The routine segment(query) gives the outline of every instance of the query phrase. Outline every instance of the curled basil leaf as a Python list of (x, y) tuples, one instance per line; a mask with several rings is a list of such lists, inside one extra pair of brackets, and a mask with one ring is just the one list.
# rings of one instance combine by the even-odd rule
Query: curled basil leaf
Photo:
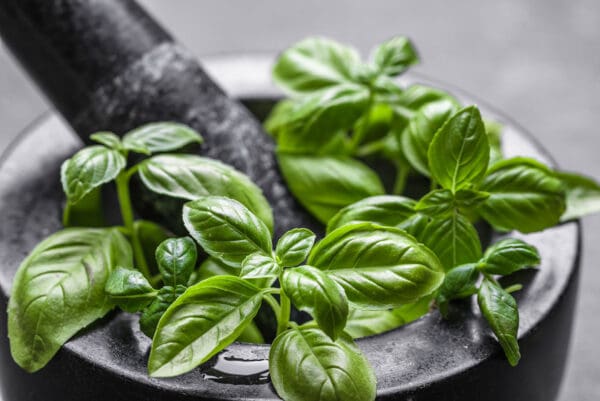
[(279, 240), (276, 247), (275, 253), (283, 267), (295, 266), (303, 262), (307, 257), (314, 244), (316, 237), (312, 231), (304, 228), (296, 228), (285, 233)]
[(112, 149), (119, 150), (121, 147), (121, 141), (119, 137), (115, 134), (111, 132), (98, 132), (90, 135), (89, 139), (107, 147)]
[(487, 273), (492, 274), (507, 275), (524, 268), (538, 265), (540, 262), (540, 257), (536, 248), (528, 244), (521, 240), (512, 238), (509, 238), (498, 241), (487, 249), (484, 256), (479, 264), (481, 270)]

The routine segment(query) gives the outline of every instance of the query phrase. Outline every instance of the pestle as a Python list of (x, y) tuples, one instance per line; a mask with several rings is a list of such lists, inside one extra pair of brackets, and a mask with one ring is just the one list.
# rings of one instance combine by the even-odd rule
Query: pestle
[[(276, 238), (291, 228), (304, 226), (319, 231), (321, 226), (295, 200), (282, 180), (274, 154), (274, 144), (261, 125), (239, 102), (228, 97), (206, 73), (196, 59), (170, 36), (142, 7), (132, 0), (0, 0), (0, 34), (7, 45), (55, 107), (84, 141), (95, 131), (112, 131), (121, 135), (129, 130), (145, 123), (159, 121), (177, 121), (191, 126), (202, 134), (204, 141), (200, 152), (204, 156), (220, 160), (248, 175), (262, 190), (273, 208)], [(148, 209), (162, 221), (173, 220), (165, 214), (177, 212), (172, 206), (162, 207), (155, 200), (145, 203), (143, 209)]]

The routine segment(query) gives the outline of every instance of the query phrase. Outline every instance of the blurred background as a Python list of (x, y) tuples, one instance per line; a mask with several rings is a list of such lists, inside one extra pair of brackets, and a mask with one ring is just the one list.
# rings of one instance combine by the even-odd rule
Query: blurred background
[[(250, 52), (275, 53), (308, 35), (322, 35), (355, 45), (366, 57), (372, 46), (392, 36), (400, 34), (410, 36), (420, 50), (422, 62), (415, 70), (468, 91), (500, 110), (527, 129), (550, 151), (562, 169), (584, 172), (600, 180), (600, 61), (600, 0), (508, 0), (498, 1), (464, 0), (457, 2), (421, 0), (403, 1), (329, 1), (307, 0), (299, 1), (255, 0), (251, 1), (193, 0), (140, 0), (174, 35), (201, 58), (222, 53)], [(600, 216), (585, 218), (581, 289), (570, 359), (560, 401), (585, 401), (600, 400), (600, 347), (597, 342), (600, 337), (600, 271), (596, 265), (600, 257)], [(4, 150), (22, 129), (49, 107), (0, 42), (0, 151)]]

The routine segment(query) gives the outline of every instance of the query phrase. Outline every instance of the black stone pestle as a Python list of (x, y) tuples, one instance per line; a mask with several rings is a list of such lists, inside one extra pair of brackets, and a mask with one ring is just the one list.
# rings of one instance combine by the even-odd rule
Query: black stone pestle
[[(228, 97), (205, 72), (197, 60), (179, 44), (140, 6), (133, 0), (0, 0), (0, 33), (5, 42), (52, 103), (83, 140), (96, 131), (112, 131), (120, 135), (144, 123), (159, 121), (175, 121), (187, 124), (199, 131), (204, 137), (201, 154), (228, 163), (246, 174), (262, 189), (274, 212), (276, 238), (290, 228), (302, 226), (319, 230), (320, 226), (293, 198), (282, 179), (274, 155), (274, 145), (270, 137), (264, 133), (260, 123), (237, 101)], [(143, 207), (163, 221), (173, 220), (165, 214), (176, 212), (172, 206), (157, 205), (155, 198)]]

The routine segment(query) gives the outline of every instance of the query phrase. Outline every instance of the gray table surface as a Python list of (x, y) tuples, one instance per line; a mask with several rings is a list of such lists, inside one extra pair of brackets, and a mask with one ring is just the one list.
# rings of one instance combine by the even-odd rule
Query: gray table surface
[[(325, 35), (354, 45), (367, 55), (371, 46), (393, 35), (402, 34), (412, 37), (419, 47), (423, 62), (416, 70), (465, 89), (492, 104), (532, 132), (554, 156), (563, 169), (585, 172), (600, 180), (600, 98), (597, 94), (600, 89), (600, 0), (506, 0), (498, 2), (476, 0), (450, 1), (413, 0), (407, 1), (301, 1), (261, 0), (247, 1), (141, 0), (185, 45), (202, 57), (219, 53), (277, 51), (308, 35)], [(591, 401), (600, 399), (600, 348), (597, 344), (600, 333), (600, 271), (595, 266), (600, 254), (600, 216), (585, 218), (583, 267), (579, 303), (570, 359), (560, 401)], [(0, 42), (0, 152), (32, 120), (49, 107)]]

